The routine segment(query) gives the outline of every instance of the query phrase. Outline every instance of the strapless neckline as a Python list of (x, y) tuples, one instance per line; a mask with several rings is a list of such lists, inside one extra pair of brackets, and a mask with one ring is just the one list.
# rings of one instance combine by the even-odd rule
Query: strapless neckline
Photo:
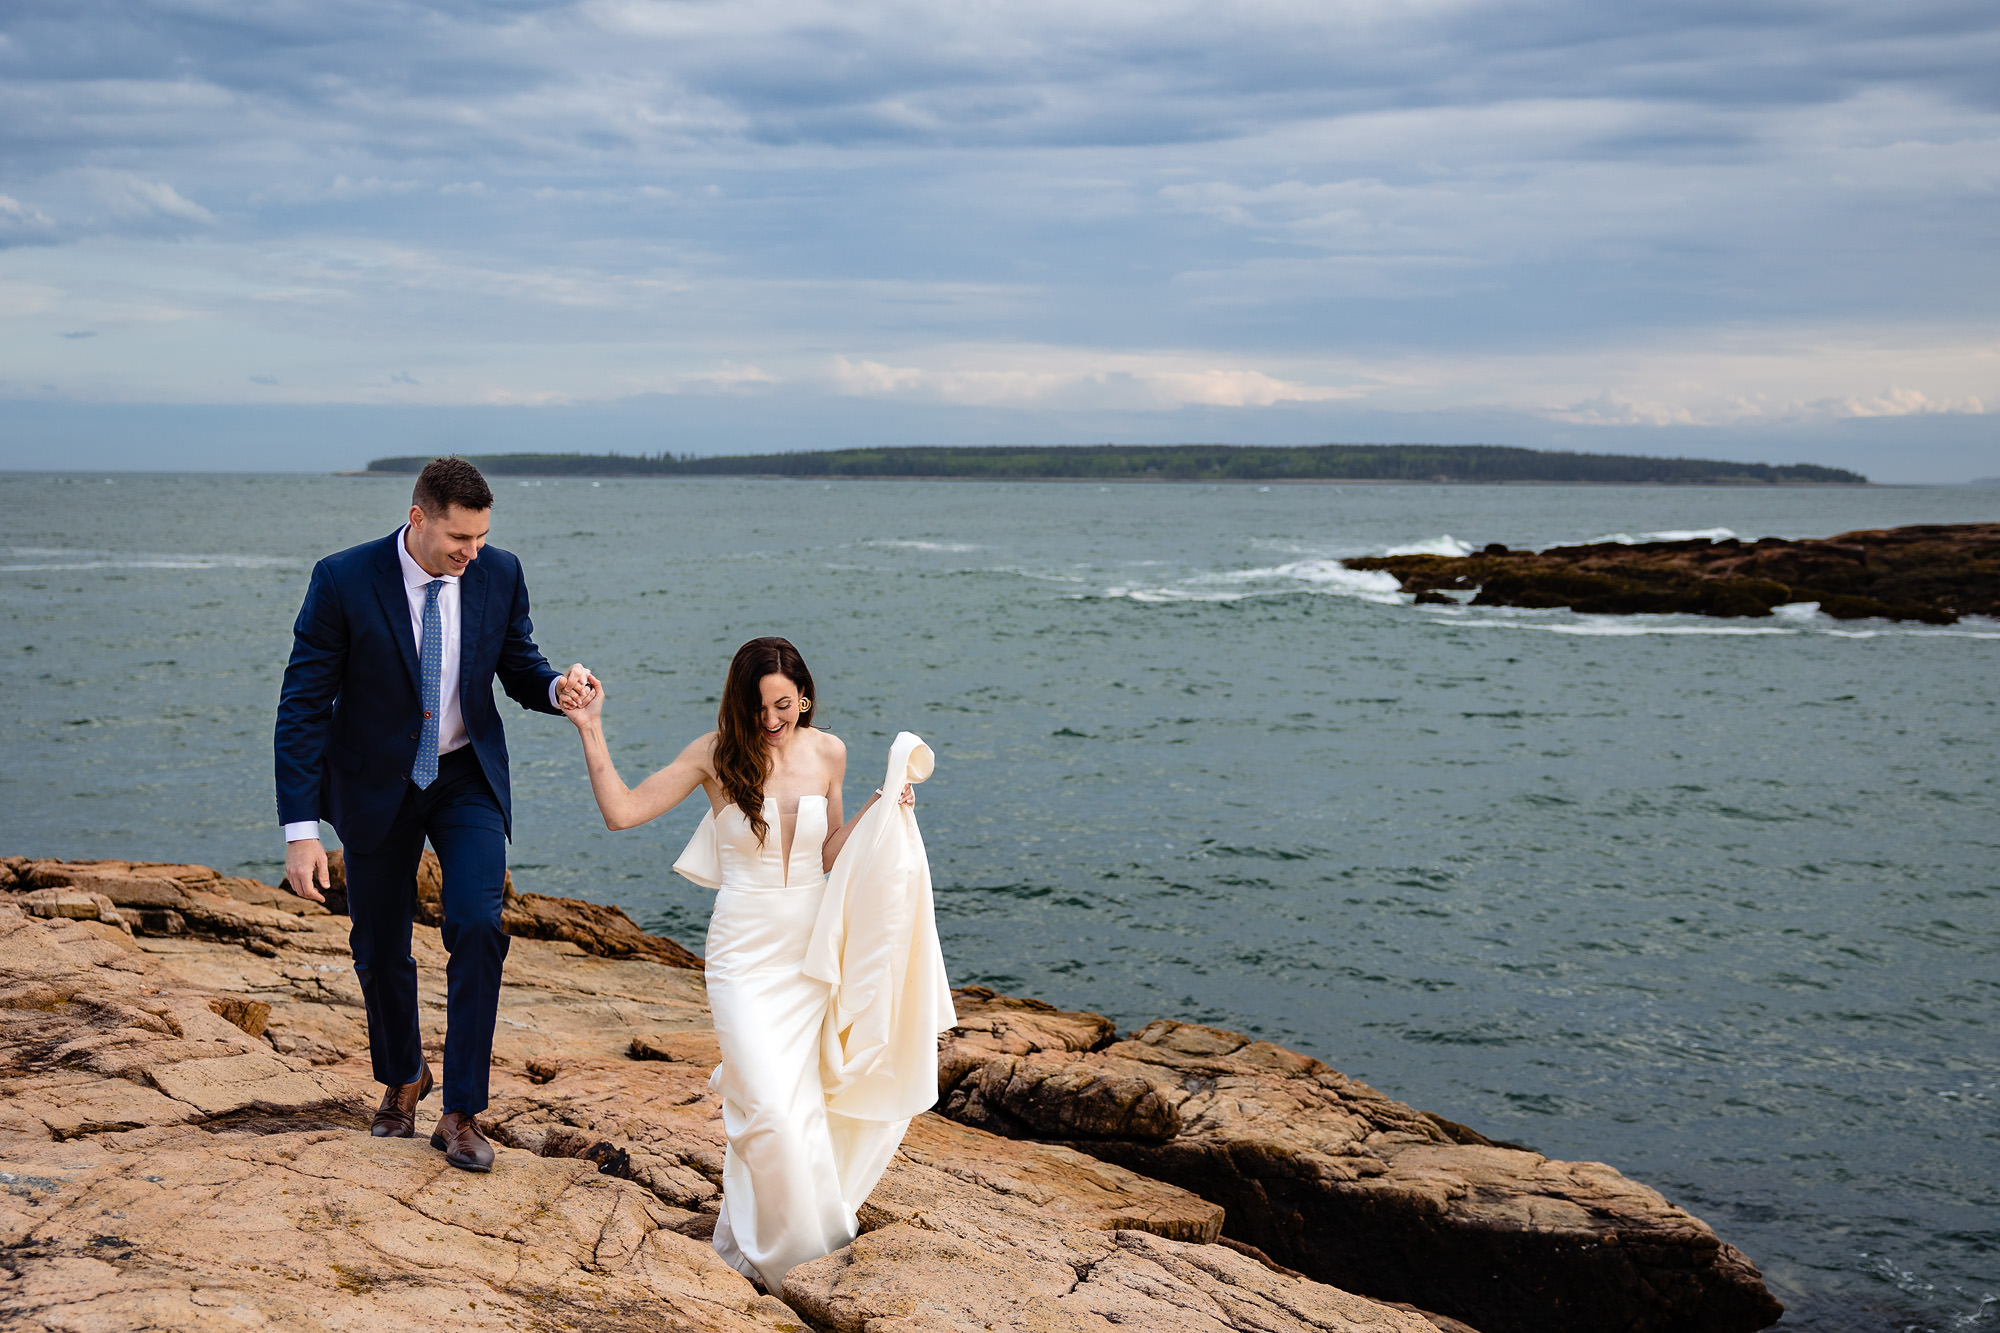
[[(783, 824), (776, 797), (765, 796), (763, 807), (767, 825), (775, 835), (760, 843), (756, 838), (747, 815), (734, 803), (725, 806), (719, 814), (710, 813), (716, 823), (721, 879), (730, 887), (776, 889), (818, 886), (824, 882), (822, 851), (827, 833), (827, 798), (822, 794), (801, 796), (793, 830), (793, 843), (789, 857), (783, 851)], [(803, 849), (810, 849), (809, 856), (802, 856)]]

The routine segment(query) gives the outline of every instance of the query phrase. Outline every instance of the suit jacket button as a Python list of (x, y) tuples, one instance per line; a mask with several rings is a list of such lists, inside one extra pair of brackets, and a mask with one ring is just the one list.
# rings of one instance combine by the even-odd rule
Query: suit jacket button
[(410, 739), (415, 740), (420, 739), (421, 732), (412, 732), (409, 736)]

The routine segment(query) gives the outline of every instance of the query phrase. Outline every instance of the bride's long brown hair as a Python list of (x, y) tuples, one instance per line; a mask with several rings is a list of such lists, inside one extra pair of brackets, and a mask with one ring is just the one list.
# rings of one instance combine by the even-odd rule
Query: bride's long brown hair
[(769, 826), (763, 812), (764, 785), (771, 769), (771, 757), (764, 742), (760, 719), (762, 678), (779, 673), (793, 682), (802, 705), (796, 725), (801, 728), (813, 726), (813, 712), (806, 701), (816, 701), (816, 689), (802, 656), (789, 640), (773, 636), (754, 639), (739, 647), (728, 670), (718, 710), (717, 735), (713, 761), (718, 780), (732, 803), (743, 811), (760, 843), (765, 840)]

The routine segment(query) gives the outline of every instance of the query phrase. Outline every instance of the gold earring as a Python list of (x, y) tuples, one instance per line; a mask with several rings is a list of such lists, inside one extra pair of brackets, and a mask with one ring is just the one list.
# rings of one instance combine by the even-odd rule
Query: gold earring
[(801, 699), (799, 705), (801, 712), (809, 711), (811, 704), (810, 699)]

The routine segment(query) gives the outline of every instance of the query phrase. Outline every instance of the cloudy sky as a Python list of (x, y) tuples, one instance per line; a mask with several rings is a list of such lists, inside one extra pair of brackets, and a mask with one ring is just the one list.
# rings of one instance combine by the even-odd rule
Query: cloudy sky
[(421, 5), (399, 0), (12, 0), (0, 10), (0, 466), (349, 467), (378, 452), (487, 447), (736, 451), (867, 443), (1428, 440), (1829, 462), (1898, 482), (2000, 475), (2000, 9), (1987, 0), (1405, 1), (1243, 3), (509, 0)]

